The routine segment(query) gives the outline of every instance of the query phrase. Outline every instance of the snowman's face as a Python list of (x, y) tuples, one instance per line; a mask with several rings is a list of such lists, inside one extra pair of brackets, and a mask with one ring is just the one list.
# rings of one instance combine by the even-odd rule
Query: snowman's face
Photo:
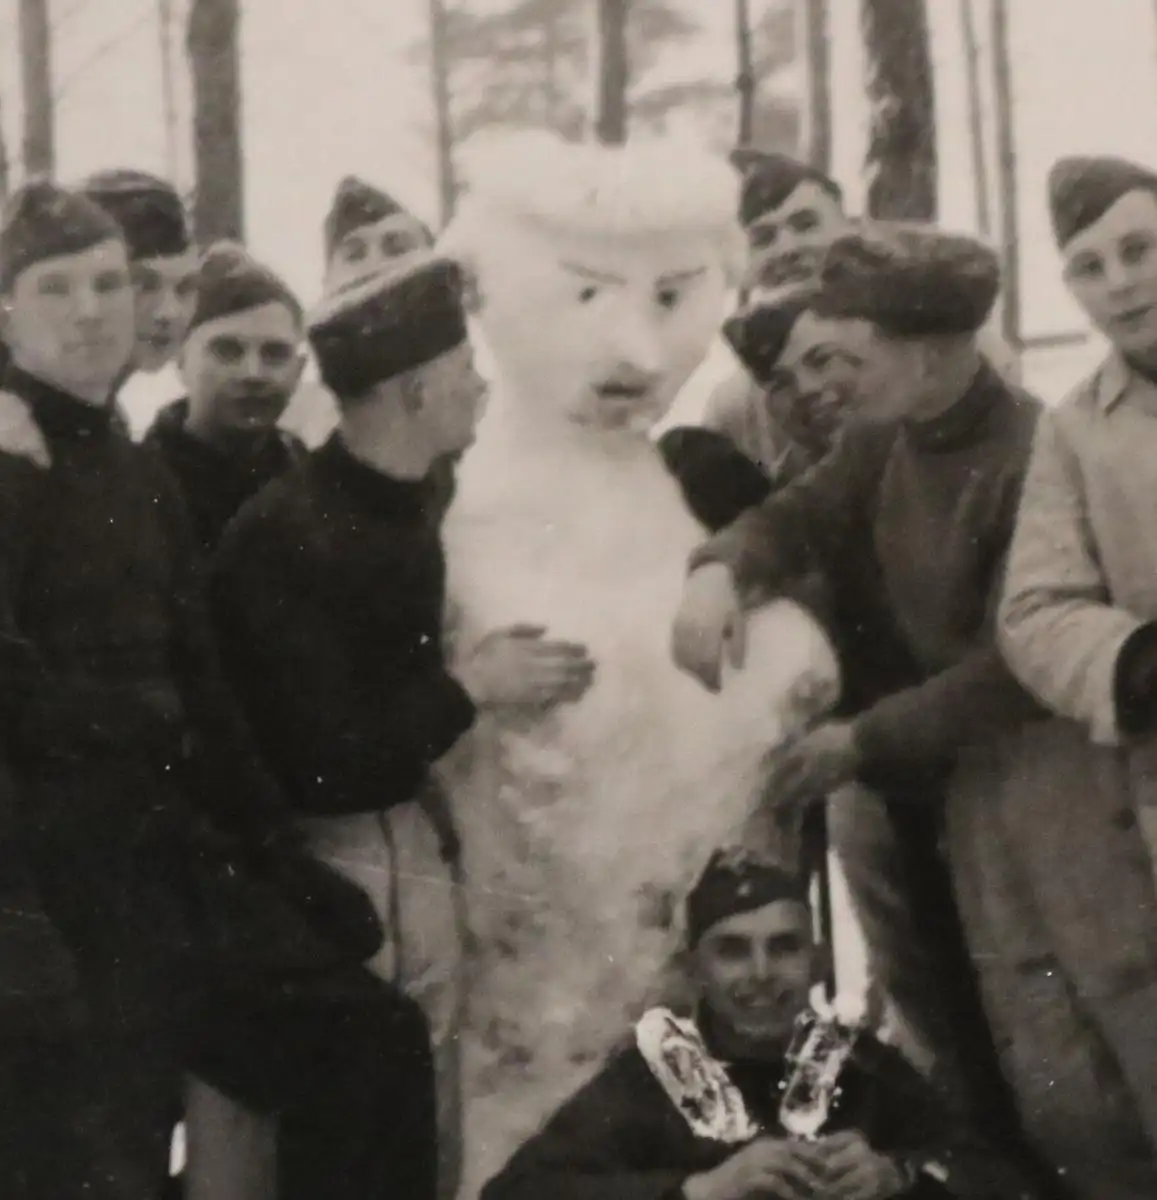
[(703, 359), (724, 315), (728, 285), (720, 248), (709, 236), (659, 234), (608, 236), (565, 234), (525, 225), (494, 228), (473, 254), (479, 304), (477, 319), (504, 383), (515, 391), (519, 403), (540, 405), (543, 414), (606, 430), (649, 430), (667, 412), (686, 380)]

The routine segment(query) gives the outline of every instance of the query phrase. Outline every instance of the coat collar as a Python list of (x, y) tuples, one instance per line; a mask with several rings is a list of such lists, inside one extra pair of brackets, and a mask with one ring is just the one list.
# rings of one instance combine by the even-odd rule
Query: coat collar
[(1157, 384), (1132, 367), (1124, 356), (1114, 349), (1105, 361), (1097, 374), (1094, 393), (1098, 410), (1104, 414), (1108, 414), (1120, 405), (1130, 394), (1134, 394), (1143, 400), (1146, 411), (1157, 412)]
[(48, 438), (82, 439), (106, 433), (113, 427), (114, 407), (112, 401), (102, 406), (90, 404), (13, 365), (7, 369), (4, 380), (6, 387), (17, 394), (29, 404), (37, 423)]
[(983, 361), (969, 386), (960, 398), (945, 411), (937, 416), (925, 421), (906, 421), (904, 427), (909, 441), (921, 450), (933, 453), (951, 451), (972, 443), (982, 437), (988, 426), (988, 419), (998, 402), (1008, 391), (1007, 385), (991, 365)]
[(420, 480), (403, 480), (388, 475), (358, 460), (348, 449), (339, 433), (335, 432), (312, 456), (315, 471), (326, 481), (335, 486), (361, 508), (380, 515), (433, 520), (437, 509), (437, 482), (431, 474)]

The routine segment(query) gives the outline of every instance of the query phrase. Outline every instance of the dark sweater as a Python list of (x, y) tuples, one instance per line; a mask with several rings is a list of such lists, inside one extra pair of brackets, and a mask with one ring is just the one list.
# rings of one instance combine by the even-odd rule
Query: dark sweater
[(244, 507), (227, 531), (216, 558), (212, 592), (219, 633), (230, 673), (268, 759), (299, 813), (319, 815), (377, 811), (415, 798), (427, 779), (428, 770), (474, 722), (474, 705), (446, 669), (442, 642), (445, 566), (439, 531), (445, 500), (445, 478), (437, 472), (418, 482), (399, 482), (356, 461), (336, 436)]
[(298, 439), (278, 428), (231, 450), (212, 445), (190, 433), (187, 427), (189, 404), (188, 399), (180, 399), (162, 409), (144, 438), (144, 443), (156, 449), (179, 484), (199, 542), (206, 553), (211, 553), (228, 523), (246, 501), (305, 456), (305, 447)]
[[(661, 1086), (633, 1042), (612, 1055), (600, 1072), (559, 1110), (482, 1191), (483, 1200), (679, 1200), (686, 1179), (718, 1167), (736, 1152), (737, 1147), (697, 1137)], [(840, 1095), (826, 1131), (858, 1129), (878, 1152), (938, 1162), (948, 1169), (945, 1183), (925, 1173), (904, 1195), (911, 1200), (1030, 1200), (1037, 1194), (1020, 1169), (948, 1117), (933, 1092), (898, 1053), (867, 1037), (844, 1072)], [(776, 1117), (785, 1064), (733, 1063), (728, 1070), (750, 1113), (774, 1136), (785, 1136)]]
[(838, 641), (848, 666), (864, 782), (880, 784), (949, 765), (956, 750), (988, 739), (1038, 710), (1005, 669), (993, 639), (993, 620), (1039, 405), (1032, 397), (1007, 385), (990, 367), (984, 367), (962, 400), (931, 422), (850, 426), (829, 459), (709, 540), (693, 557), (692, 565), (725, 562), (742, 586), (776, 587), (808, 571), (819, 571), (831, 586)]
[(279, 822), (282, 810), (276, 786), (263, 769), (220, 668), (203, 599), (203, 582), (177, 486), (151, 451), (132, 444), (112, 421), (112, 409), (92, 407), (12, 367), (4, 385), (28, 404), (53, 456), (50, 470), (0, 452), (0, 646), (5, 744), (17, 772), (40, 771), (42, 763), (187, 752), (190, 745), (214, 778), (229, 779), (228, 791), (204, 796), (225, 820), (257, 831)]

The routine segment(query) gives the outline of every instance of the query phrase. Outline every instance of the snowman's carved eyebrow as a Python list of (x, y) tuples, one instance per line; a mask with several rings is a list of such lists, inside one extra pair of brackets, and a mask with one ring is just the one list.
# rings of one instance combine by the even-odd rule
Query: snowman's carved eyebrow
[(567, 272), (591, 282), (610, 285), (623, 285), (628, 281), (621, 276), (587, 267), (580, 264), (564, 261), (559, 264)]
[[(628, 281), (621, 276), (587, 267), (579, 264), (564, 261), (560, 265), (566, 271), (589, 281), (609, 285), (624, 285)], [(666, 272), (658, 277), (656, 285), (660, 287), (670, 287), (684, 284), (705, 274), (707, 267), (699, 267)]]
[(665, 273), (658, 278), (657, 285), (661, 287), (667, 287), (681, 285), (701, 276), (706, 273), (706, 267), (701, 267), (674, 271)]

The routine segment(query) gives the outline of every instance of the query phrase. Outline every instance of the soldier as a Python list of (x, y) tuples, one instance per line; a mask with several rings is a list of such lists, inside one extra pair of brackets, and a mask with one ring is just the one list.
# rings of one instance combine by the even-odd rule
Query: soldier
[(396, 980), (419, 1000), (431, 1021), (439, 1071), (440, 1196), (454, 1196), (461, 1168), (459, 1031), (465, 998), (457, 837), (431, 769), (472, 726), (479, 705), (532, 706), (583, 692), (592, 670), (580, 648), (542, 638), (541, 631), (523, 627), (484, 638), (458, 679), (449, 673), (443, 654), (444, 564), (441, 536), (443, 493), (436, 463), (469, 447), (485, 393), (467, 342), (460, 270), (451, 263), (427, 255), (400, 272), (380, 272), (338, 292), (312, 317), (308, 334), (323, 378), (340, 405), (340, 427), (324, 445), (248, 505), (228, 530), (216, 559), (213, 589), (217, 622), (228, 667), (257, 735), (318, 855), (364, 884), (388, 927), (388, 943), (370, 965), (383, 977)]
[(995, 647), (991, 619), (1039, 405), (1004, 382), (982, 357), (975, 338), (998, 296), (999, 270), (994, 253), (973, 240), (925, 228), (877, 226), (835, 240), (824, 261), (815, 312), (861, 329), (856, 420), (824, 462), (710, 539), (694, 557), (674, 635), (676, 660), (714, 688), (728, 647), (741, 658), (744, 617), (740, 596), (776, 589), (810, 571), (830, 588), (831, 611), (844, 618), (839, 635), (849, 679), (842, 718), (821, 725), (775, 754), (768, 794), (788, 806), (856, 784), (876, 790), (886, 801), (893, 839), (880, 846), (866, 792), (836, 811), (832, 832), (868, 937), (873, 971), (940, 1069), (998, 1139), (1018, 1126), (968, 962), (948, 871), (985, 839), (950, 836), (948, 864), (940, 852), (945, 809), (966, 804), (976, 767), (963, 751), (992, 742), (1036, 711), (1005, 670)]
[(226, 525), (246, 500), (304, 456), (304, 445), (278, 426), (305, 366), (303, 309), (285, 283), (234, 243), (219, 243), (208, 250), (201, 261), (198, 299), (178, 361), (188, 394), (162, 409), (143, 441), (159, 452), (180, 485), (197, 537), (206, 553), (213, 551)]
[(178, 398), (183, 387), (174, 365), (193, 315), (197, 295), (198, 261), (182, 199), (172, 185), (151, 174), (131, 169), (114, 169), (95, 173), (82, 184), (82, 190), (120, 224), (129, 252), (136, 320), (136, 340), (127, 375), (118, 390), (118, 403), (133, 438), (141, 438), (162, 405)]
[[(135, 327), (127, 251), (120, 228), (102, 208), (80, 193), (36, 181), (13, 196), (0, 227), (0, 296), (12, 362), (5, 375), (6, 417), (0, 440), (0, 611), (4, 625), (4, 739), (19, 805), (21, 830), (46, 911), (74, 958), (89, 1024), (77, 1067), (65, 1082), (75, 1126), (90, 1142), (91, 1162), (52, 1194), (154, 1200), (166, 1176), (172, 1119), (186, 1066), (229, 1094), (283, 1117), (284, 1195), (368, 1195), (392, 1187), (424, 1199), (433, 1162), (432, 1089), (428, 1040), (420, 1012), (360, 968), (381, 943), (381, 929), (363, 893), (306, 853), (221, 674), (204, 607), (199, 562), (176, 486), (151, 450), (133, 445), (113, 417), (113, 390), (133, 350)], [(386, 1133), (378, 1120), (400, 1091), (408, 1097)]]
[[(1153, 875), (1157, 852), (1154, 779), (1155, 586), (1157, 564), (1150, 532), (1157, 422), (1157, 170), (1111, 157), (1079, 157), (1057, 162), (1049, 181), (1052, 222), (1069, 290), (1111, 346), (1104, 363), (1040, 421), (1011, 552), (1000, 618), (1001, 643), (1011, 667), (1055, 717), (1030, 729), (1003, 796), (1002, 817), (1013, 835), (1022, 885), (1046, 930), (1032, 965), (1011, 958), (1006, 931), (990, 922), (988, 940), (1006, 971), (1020, 966), (1020, 987), (1004, 986), (998, 996), (1004, 1021), (1022, 1023), (1030, 1011), (1023, 992), (1051, 998), (1062, 988), (1077, 1012), (1063, 1027), (1050, 1011), (1047, 1071), (1033, 1065), (1043, 1049), (1030, 1037), (1017, 1064), (1017, 1081), (1041, 1137), (1095, 1196), (1147, 1194), (1153, 1191), (1153, 1153), (1157, 1148), (1157, 1053), (1151, 1018), (1157, 985)], [(1115, 1159), (1122, 1176), (1131, 1164), (1138, 1173), (1133, 1192), (1109, 1170)]]

